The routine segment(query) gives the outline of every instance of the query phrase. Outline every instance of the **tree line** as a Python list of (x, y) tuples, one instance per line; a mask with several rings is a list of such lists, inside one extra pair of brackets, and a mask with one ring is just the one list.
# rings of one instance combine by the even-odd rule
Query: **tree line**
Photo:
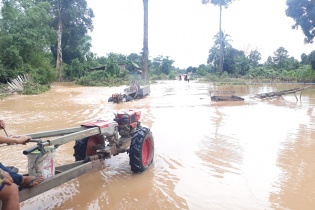
[[(267, 60), (264, 64), (259, 64), (262, 55), (255, 49), (248, 52), (240, 51), (232, 47), (229, 42), (229, 35), (223, 32), (221, 19), (222, 13), (222, 8), (228, 8), (229, 6), (235, 0), (201, 0), (202, 4), (212, 4), (219, 7), (220, 11), (219, 24), (219, 31), (214, 38), (214, 45), (210, 50), (207, 62), (208, 66), (203, 65), (196, 70), (200, 74), (204, 75), (212, 71), (217, 73), (218, 71), (221, 76), (223, 73), (232, 75), (235, 77), (243, 76), (249, 78), (264, 78), (290, 81), (309, 82), (313, 82), (315, 78), (314, 75), (315, 64), (314, 51), (307, 55), (304, 52), (301, 56), (301, 62), (288, 55), (288, 51), (284, 47), (280, 47), (275, 51), (273, 56), (269, 56)], [(315, 21), (314, 23), (315, 14), (314, 10), (315, 2), (306, 0), (287, 0), (286, 2), (287, 8), (285, 12), (287, 16), (291, 17), (296, 23), (291, 27), (294, 29), (301, 28), (305, 36), (305, 43), (312, 43), (315, 35)]]
[[(131, 77), (139, 79), (143, 68), (148, 68), (148, 78), (153, 79), (174, 79), (180, 73), (191, 73), (196, 77), (213, 78), (209, 75), (251, 78), (264, 78), (278, 79), (284, 81), (297, 81), (310, 82), (314, 81), (315, 57), (315, 50), (308, 55), (302, 53), (301, 62), (290, 56), (287, 50), (281, 46), (275, 50), (274, 54), (269, 56), (265, 63), (260, 63), (261, 55), (255, 48), (247, 52), (233, 48), (230, 43), (232, 38), (221, 29), (221, 17), (219, 31), (213, 38), (213, 46), (210, 46), (207, 64), (202, 64), (197, 67), (189, 67), (185, 69), (176, 68), (173, 61), (169, 56), (147, 57), (148, 43), (147, 24), (148, 0), (144, 1), (145, 20), (144, 29), (144, 52), (125, 55), (110, 52), (107, 56), (98, 56), (91, 51), (91, 37), (87, 34), (92, 31), (94, 14), (92, 9), (88, 7), (86, 0), (1, 0), (0, 36), (0, 83), (5, 83), (21, 74), (31, 74), (34, 82), (44, 85), (48, 85), (57, 80), (70, 81), (75, 81), (79, 84), (86, 85), (110, 85), (128, 82)], [(306, 37), (304, 42), (311, 43), (315, 35), (314, 30), (315, 23), (311, 20), (315, 18), (315, 12), (311, 9), (315, 7), (315, 2), (304, 0), (288, 0), (286, 14), (295, 20), (294, 28), (301, 27)], [(205, 4), (209, 3), (226, 9), (234, 0), (201, 0)], [(91, 70), (103, 67), (104, 71)], [(146, 64), (142, 65), (145, 59)]]

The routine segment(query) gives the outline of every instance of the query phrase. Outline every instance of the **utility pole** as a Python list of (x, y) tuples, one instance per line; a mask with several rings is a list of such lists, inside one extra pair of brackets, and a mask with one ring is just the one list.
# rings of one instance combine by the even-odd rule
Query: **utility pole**
[(144, 31), (143, 46), (142, 63), (142, 78), (143, 80), (147, 80), (148, 78), (148, 1), (150, 0), (143, 0), (144, 12)]
[(221, 25), (222, 23), (221, 24), (222, 18), (221, 20), (222, 16), (222, 1), (220, 0), (220, 10), (219, 25), (219, 29), (220, 37), (219, 35), (220, 43), (220, 55), (219, 66), (220, 76), (223, 72), (223, 41)]

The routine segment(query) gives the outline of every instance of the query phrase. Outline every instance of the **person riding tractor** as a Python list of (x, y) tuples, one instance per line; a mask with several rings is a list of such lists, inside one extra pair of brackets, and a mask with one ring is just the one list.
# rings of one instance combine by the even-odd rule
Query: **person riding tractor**
[(130, 92), (134, 92), (128, 95), (135, 99), (136, 97), (137, 99), (139, 88), (140, 90), (140, 87), (138, 83), (139, 82), (133, 81), (132, 82), (129, 88)]
[(150, 92), (150, 85), (146, 85), (142, 87), (135, 81), (133, 80), (130, 85), (130, 86), (124, 89), (123, 92), (124, 93), (115, 93), (110, 96), (112, 97), (109, 97), (108, 102), (112, 102), (116, 103), (132, 101), (134, 99), (139, 99), (149, 94)]

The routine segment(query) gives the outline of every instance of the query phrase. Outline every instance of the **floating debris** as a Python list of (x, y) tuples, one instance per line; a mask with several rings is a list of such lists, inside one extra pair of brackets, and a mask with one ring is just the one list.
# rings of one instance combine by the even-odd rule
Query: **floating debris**
[(289, 94), (293, 94), (295, 95), (297, 102), (298, 100), (298, 99), (296, 95), (296, 92), (300, 92), (300, 101), (301, 99), (302, 91), (306, 89), (311, 88), (311, 86), (307, 86), (307, 87), (300, 88), (296, 88), (287, 90), (272, 92), (257, 94), (254, 96), (257, 98), (263, 99), (265, 98), (282, 97), (284, 95)]

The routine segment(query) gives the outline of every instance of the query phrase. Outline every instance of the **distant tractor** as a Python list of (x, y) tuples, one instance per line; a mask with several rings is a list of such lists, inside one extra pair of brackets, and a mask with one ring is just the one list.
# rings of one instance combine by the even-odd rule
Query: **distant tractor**
[(114, 93), (108, 100), (108, 102), (119, 103), (124, 102), (128, 102), (134, 99), (139, 99), (144, 97), (150, 93), (150, 85), (140, 87), (139, 85), (137, 89), (138, 90), (132, 89), (129, 87), (124, 89), (123, 92), (124, 93)]

